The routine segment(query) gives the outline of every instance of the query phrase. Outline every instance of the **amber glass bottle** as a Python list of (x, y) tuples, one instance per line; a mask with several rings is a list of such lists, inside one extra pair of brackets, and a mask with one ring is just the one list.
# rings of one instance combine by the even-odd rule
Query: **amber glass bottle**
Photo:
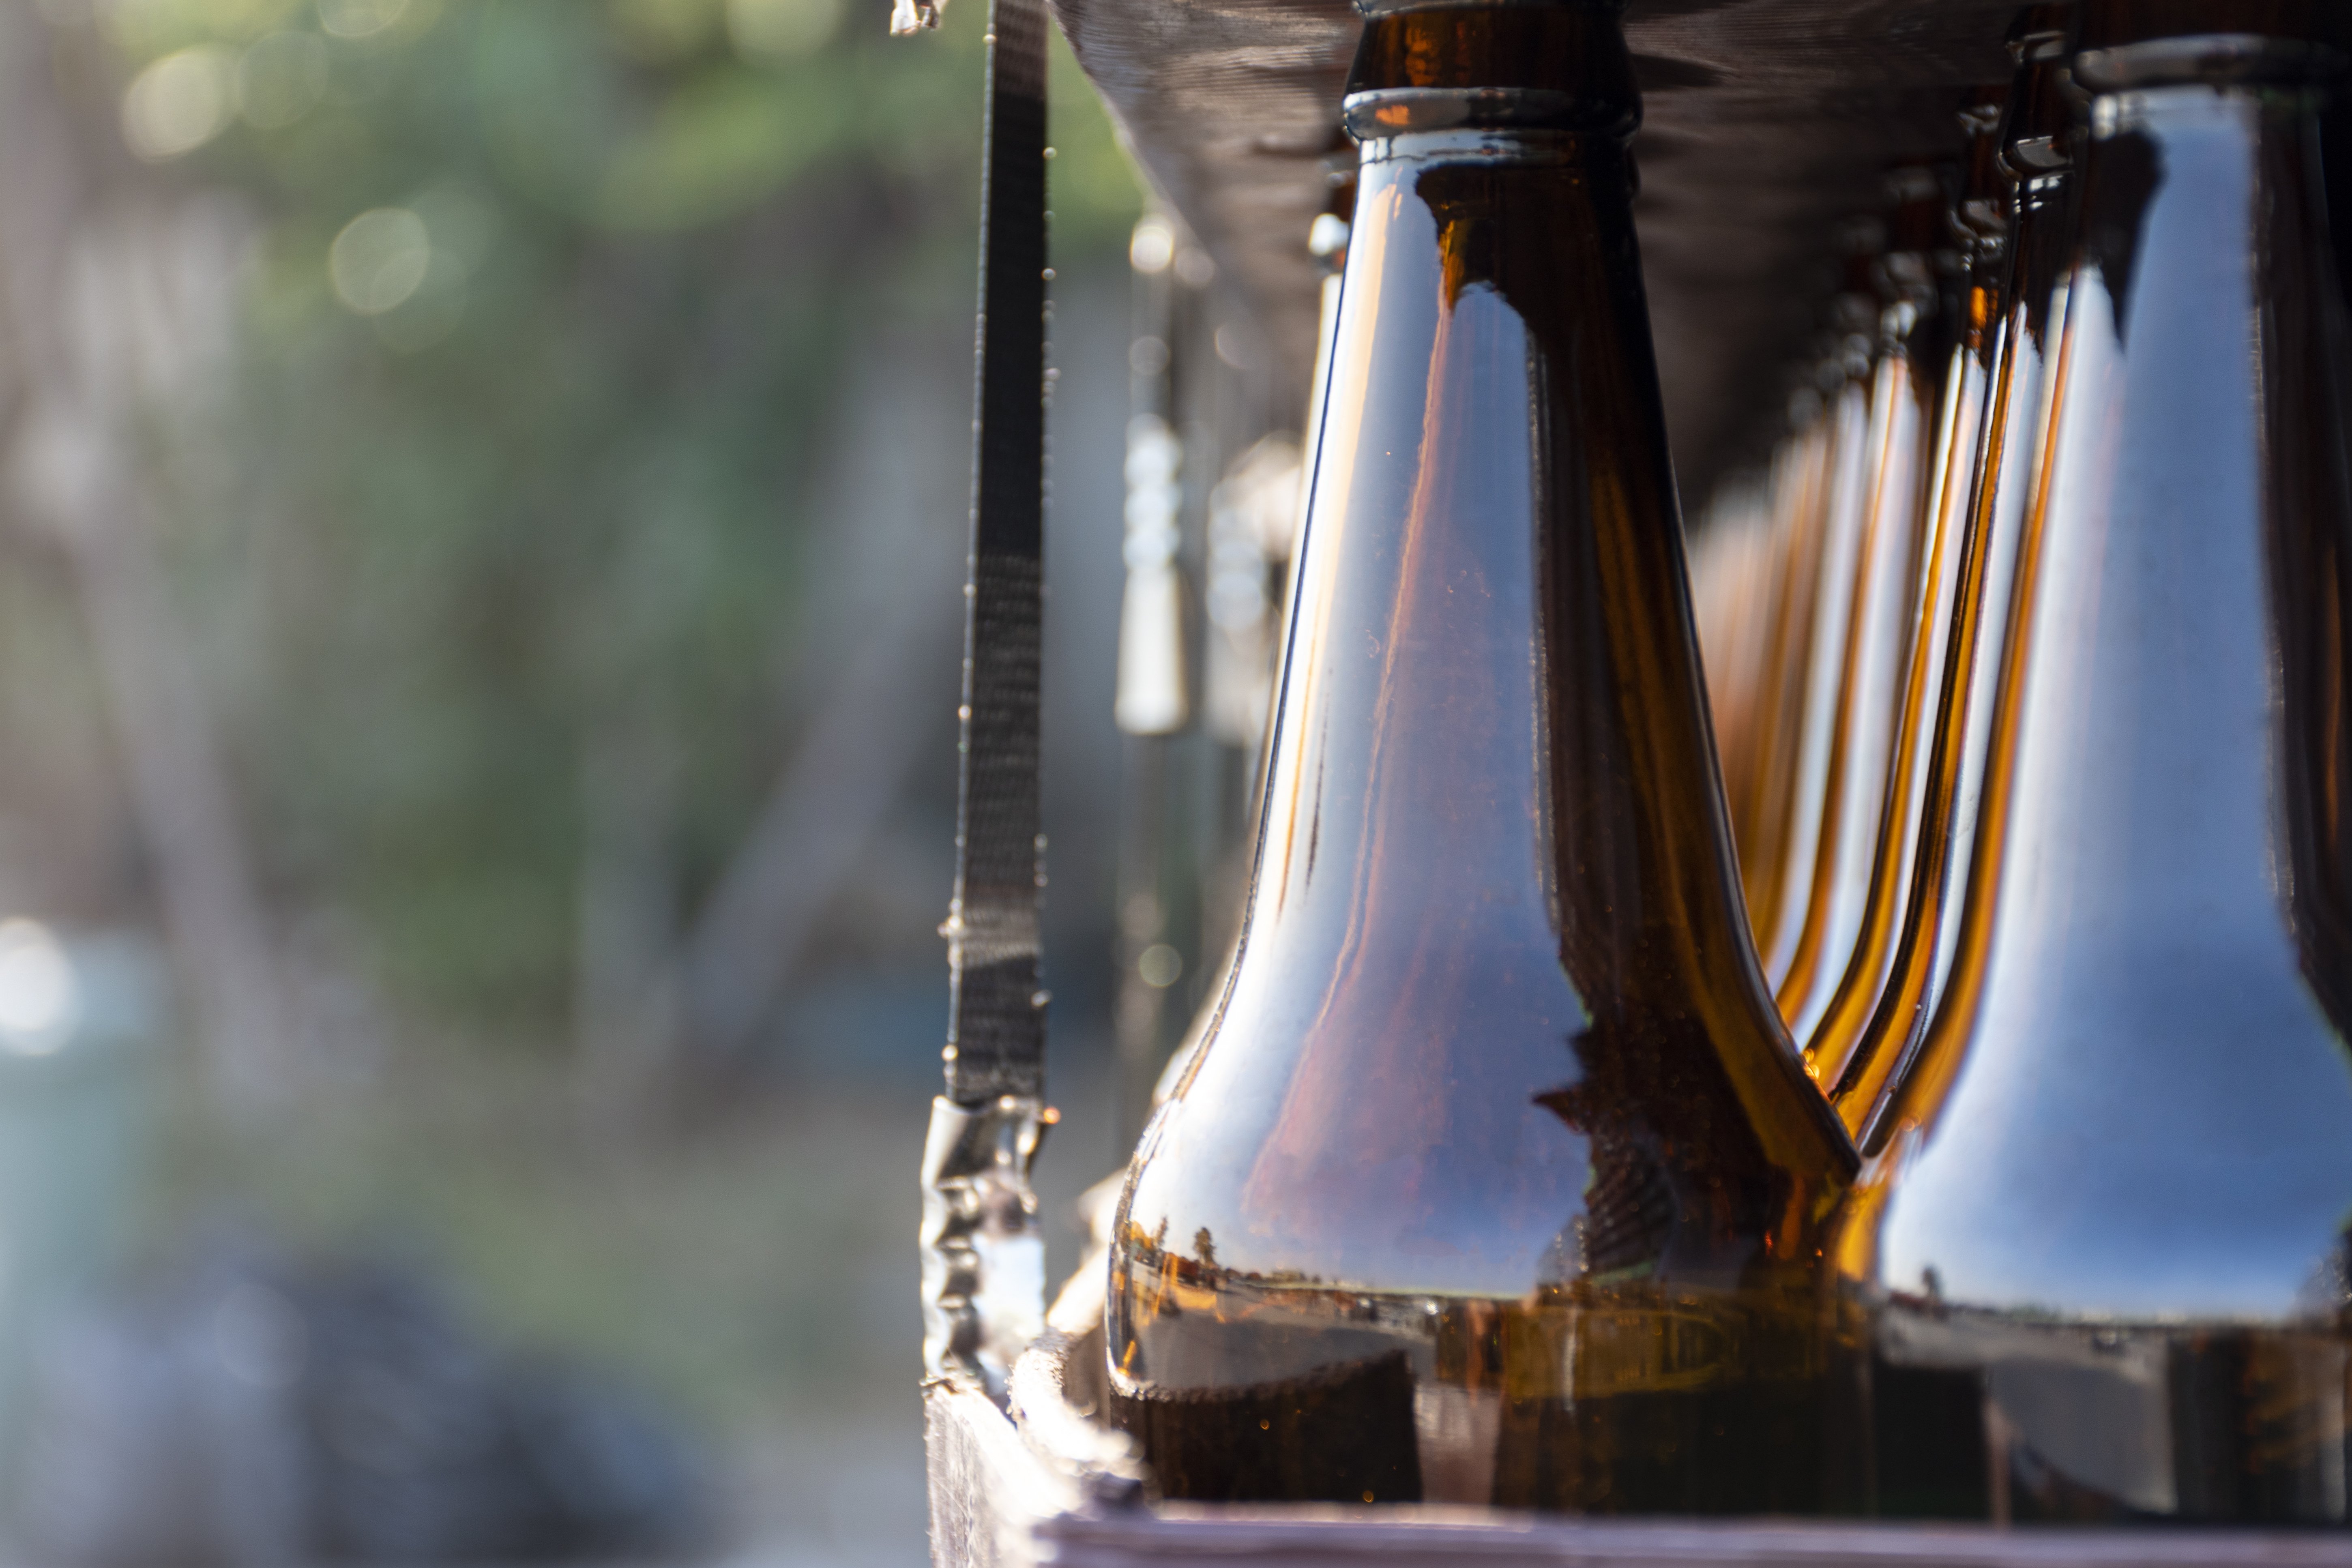
[[(1718, 741), (1733, 742), (1723, 757), (1725, 781), (1745, 900), (1760, 948), (1780, 902), (1780, 890), (1787, 879), (1788, 839), (1799, 814), (1790, 805), (1799, 785), (1797, 758), (1803, 742), (1802, 702), (1820, 549), (1838, 420), (1816, 386), (1801, 386), (1790, 397), (1790, 433), (1776, 452), (1768, 482), (1769, 516), (1761, 597), (1754, 608), (1759, 618), (1760, 661), (1736, 712), (1738, 727), (1727, 735), (1717, 714)], [(1825, 379), (1842, 395), (1845, 378), (1842, 372)]]
[(1950, 198), (1937, 170), (1910, 166), (1889, 176), (1893, 212), (1887, 248), (1875, 266), (1881, 310), (1852, 567), (1847, 580), (1823, 583), (1821, 593), (1843, 593), (1850, 600), (1829, 700), (1829, 746), (1819, 801), (1816, 845), (1801, 923), (1786, 968), (1776, 978), (1776, 1002), (1797, 1040), (1805, 1041), (1819, 1024), (1853, 950), (1866, 899), (1899, 709), (1900, 682), (1912, 627), (1920, 548), (1921, 498), (1939, 395), (1937, 339), (1944, 335), (1932, 257), (1943, 236)]
[(1874, 264), (1884, 249), (1884, 225), (1858, 223), (1848, 245), (1846, 286), (1833, 304), (1830, 348), (1821, 367), (1826, 399), (1815, 478), (1790, 563), (1792, 592), (1788, 676), (1779, 695), (1780, 742), (1767, 779), (1764, 831), (1741, 850), (1756, 939), (1767, 980), (1779, 992), (1801, 963), (1822, 856), (1829, 849), (1823, 836), (1830, 792), (1841, 761), (1838, 730), (1846, 685), (1847, 656), (1883, 441), (1873, 417), (1873, 395), (1881, 379), (1882, 312)]
[[(1937, 629), (1927, 726), (1915, 739), (1926, 753), (1897, 931), (1881, 983), (1866, 991), (1854, 974), (1853, 1006), (1808, 1042), (1809, 1060), (1850, 1128), (1861, 1126), (1924, 1037), (1958, 953), (1958, 918), (1979, 816), (2020, 538), (2040, 518), (2054, 429), (2055, 365), (2063, 352), (2073, 226), (2074, 93), (2066, 63), (2068, 6), (2031, 7), (2013, 39), (2021, 66), (2000, 135), (2000, 166), (2013, 191), (2001, 312), (1993, 321), (1981, 434), (1946, 610)], [(1848, 1030), (1865, 1003), (1874, 1008), (1860, 1029)]]
[[(2352, 594), (2352, 497), (2346, 483), (2344, 310), (2319, 189), (2317, 112), (2344, 57), (2318, 35), (2342, 10), (2327, 4), (2099, 0), (2084, 7), (2075, 79), (2094, 94), (2046, 500), (2022, 538), (1958, 961), (1923, 1050), (1867, 1130), (1875, 1160), (1832, 1241), (1872, 1415), (1880, 1507), (2012, 1519), (2169, 1519), (2343, 1524), (2351, 1519), (2352, 1218), (2352, 850), (2343, 830), (2347, 754), (2346, 605)], [(1895, 1496), (1887, 1473), (1937, 1477), (1936, 1487)]]
[(1705, 519), (1692, 530), (1689, 562), (1695, 617), (1727, 803), (1736, 836), (1740, 802), (1753, 786), (1759, 693), (1773, 620), (1774, 538), (1771, 484), (1753, 481), (1727, 487), (1714, 497)]
[(1246, 925), (1221, 1011), (1188, 1075), (1146, 1133), (1121, 1203), (1111, 1264), (1108, 1338), (1115, 1416), (1137, 1433), (1170, 1495), (1208, 1499), (1445, 1500), (1598, 1510), (1802, 1510), (1819, 1505), (1822, 1381), (1817, 1226), (1850, 1176), (1852, 1152), (1773, 1016), (1743, 921), (1699, 683), (1676, 511), (1631, 217), (1626, 144), (1638, 108), (1615, 5), (1569, 4), (1378, 14), (1370, 22), (1346, 113), (1362, 145), (1361, 177)]
[(1947, 357), (1940, 380), (1939, 406), (1919, 502), (1916, 574), (1873, 843), (1855, 857), (1859, 885), (1846, 894), (1853, 933), (1843, 945), (1843, 969), (1810, 1011), (1790, 1017), (1816, 1081), (1832, 1082), (1874, 1013), (1895, 948), (1916, 839), (1941, 674), (1961, 566), (1981, 414), (2001, 338), (1999, 287), (2004, 265), (2009, 215), (1999, 164), (2003, 92), (1983, 92), (1960, 116), (1969, 152), (1948, 226), (1966, 269), (1945, 306)]

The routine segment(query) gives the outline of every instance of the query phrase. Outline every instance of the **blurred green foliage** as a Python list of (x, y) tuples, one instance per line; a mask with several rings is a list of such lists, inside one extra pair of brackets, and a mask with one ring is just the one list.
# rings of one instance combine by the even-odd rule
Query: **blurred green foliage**
[[(357, 920), (379, 982), (400, 1007), (481, 1036), (551, 1039), (570, 996), (584, 766), (598, 751), (677, 757), (671, 832), (687, 905), (717, 873), (790, 747), (796, 689), (786, 667), (802, 604), (813, 472), (826, 443), (847, 358), (887, 322), (970, 331), (984, 0), (957, 0), (936, 36), (888, 39), (885, 0), (115, 0), (98, 15), (123, 65), (123, 132), (173, 185), (239, 193), (257, 236), (237, 275), (240, 344), (225, 393), (203, 418), (166, 424), (169, 540), (276, 901)], [(1094, 98), (1057, 41), (1056, 256), (1065, 268), (1115, 250), (1139, 206), (1138, 185)]]

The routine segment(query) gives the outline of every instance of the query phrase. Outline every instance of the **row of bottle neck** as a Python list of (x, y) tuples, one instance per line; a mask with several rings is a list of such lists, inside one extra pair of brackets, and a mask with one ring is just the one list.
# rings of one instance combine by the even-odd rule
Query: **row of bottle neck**
[[(1925, 1045), (1955, 979), (1989, 940), (2003, 857), (2038, 859), (2045, 847), (1980, 838), (2026, 782), (1998, 739), (2016, 727), (2037, 676), (2023, 668), (2036, 632), (2026, 621), (2044, 527), (2094, 526), (2068, 505), (2119, 480), (2083, 425), (2113, 422), (2125, 343), (2136, 259), (2168, 310), (2242, 317), (2250, 331), (2188, 374), (2231, 377), (2259, 402), (2264, 312), (2331, 331), (2335, 280), (2314, 153), (2319, 86), (2302, 69), (2248, 84), (2234, 67), (2093, 96), (2073, 82), (2057, 34), (2029, 35), (2005, 113), (1981, 103), (1961, 117), (1972, 143), (1957, 170), (1909, 172), (1916, 195), (1890, 228), (1944, 201), (1942, 290), (1880, 289), (1882, 331), (1823, 362), (1763, 476), (1726, 488), (1695, 532), (1694, 590), (1746, 893), (1767, 977), (1810, 1070), (1865, 1143), (1883, 1143), (1895, 1091)], [(2200, 416), (2192, 400), (2130, 410), (2144, 426), (2170, 421), (2170, 446), (2257, 483), (2264, 434), (2245, 422)], [(2256, 552), (2279, 553), (2279, 531), (2326, 534), (2337, 518), (2264, 516), (2251, 490), (2227, 499)], [(2167, 216), (2206, 226), (2207, 271), (2191, 280), (2168, 268), (2158, 234)], [(2284, 744), (2281, 719), (2258, 704), (2240, 713), (2168, 712), (2173, 725), (2224, 725)], [(2237, 625), (2249, 648), (2275, 635), (2276, 616), (2257, 605), (2181, 605)], [(1916, 250), (1878, 258), (1875, 279), (1919, 276)], [(2333, 401), (2330, 386), (2278, 387), (2299, 405)], [(2286, 773), (2270, 743), (2244, 753), (2248, 767)], [(2282, 821), (2274, 787), (2247, 797), (2247, 807)]]

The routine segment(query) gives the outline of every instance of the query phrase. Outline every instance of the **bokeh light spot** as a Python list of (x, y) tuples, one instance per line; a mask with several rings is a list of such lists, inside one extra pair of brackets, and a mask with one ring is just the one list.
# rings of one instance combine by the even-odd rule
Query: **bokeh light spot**
[(352, 310), (366, 316), (381, 315), (404, 302), (425, 279), (433, 253), (425, 222), (408, 208), (388, 207), (363, 212), (346, 225), (330, 247), (330, 277), (338, 298)]
[(1138, 960), (1138, 973), (1146, 984), (1162, 990), (1172, 984), (1181, 975), (1183, 964), (1181, 953), (1172, 946), (1165, 943), (1158, 943), (1146, 948)]
[(79, 988), (71, 963), (53, 933), (42, 923), (20, 917), (0, 921), (0, 1047), (23, 1057), (52, 1054), (68, 1037), (79, 1016)]
[(227, 51), (210, 45), (177, 50), (151, 63), (135, 77), (125, 90), (121, 107), (121, 127), (126, 145), (142, 159), (155, 163), (182, 155), (208, 142), (226, 127), (233, 110), (233, 62)]
[(1129, 247), (1130, 265), (1139, 272), (1156, 274), (1167, 268), (1175, 257), (1176, 237), (1170, 220), (1157, 214), (1150, 214), (1139, 220), (1131, 233)]

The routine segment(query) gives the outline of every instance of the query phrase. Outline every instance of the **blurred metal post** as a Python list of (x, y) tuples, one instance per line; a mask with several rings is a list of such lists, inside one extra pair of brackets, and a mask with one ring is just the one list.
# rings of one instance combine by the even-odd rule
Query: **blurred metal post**
[(946, 924), (951, 981), (945, 1095), (935, 1100), (922, 1176), (926, 1361), (932, 1376), (976, 1379), (1001, 1396), (1016, 1350), (1043, 1328), (1044, 1256), (1027, 1172), (1051, 1113), (1044, 1110), (1045, 1026), (1038, 910), (1044, 867), (1039, 781), (1046, 317), (1046, 16), (1042, 0), (991, 0), (983, 169), (981, 298), (976, 350), (977, 414), (963, 680), (956, 886)]
[(1178, 334), (1174, 261), (1184, 238), (1173, 216), (1155, 208), (1137, 222), (1129, 244), (1133, 325), (1129, 358), (1129, 416), (1125, 454), (1124, 555), (1126, 580), (1121, 606), (1114, 719), (1124, 732), (1117, 900), (1118, 981), (1113, 1021), (1118, 1086), (1118, 1142), (1129, 1145), (1143, 1128), (1152, 1081), (1169, 1049), (1171, 987), (1183, 971), (1185, 952), (1170, 939), (1187, 913), (1184, 880), (1171, 865), (1172, 740), (1191, 721), (1181, 545), (1185, 453), (1175, 429)]

